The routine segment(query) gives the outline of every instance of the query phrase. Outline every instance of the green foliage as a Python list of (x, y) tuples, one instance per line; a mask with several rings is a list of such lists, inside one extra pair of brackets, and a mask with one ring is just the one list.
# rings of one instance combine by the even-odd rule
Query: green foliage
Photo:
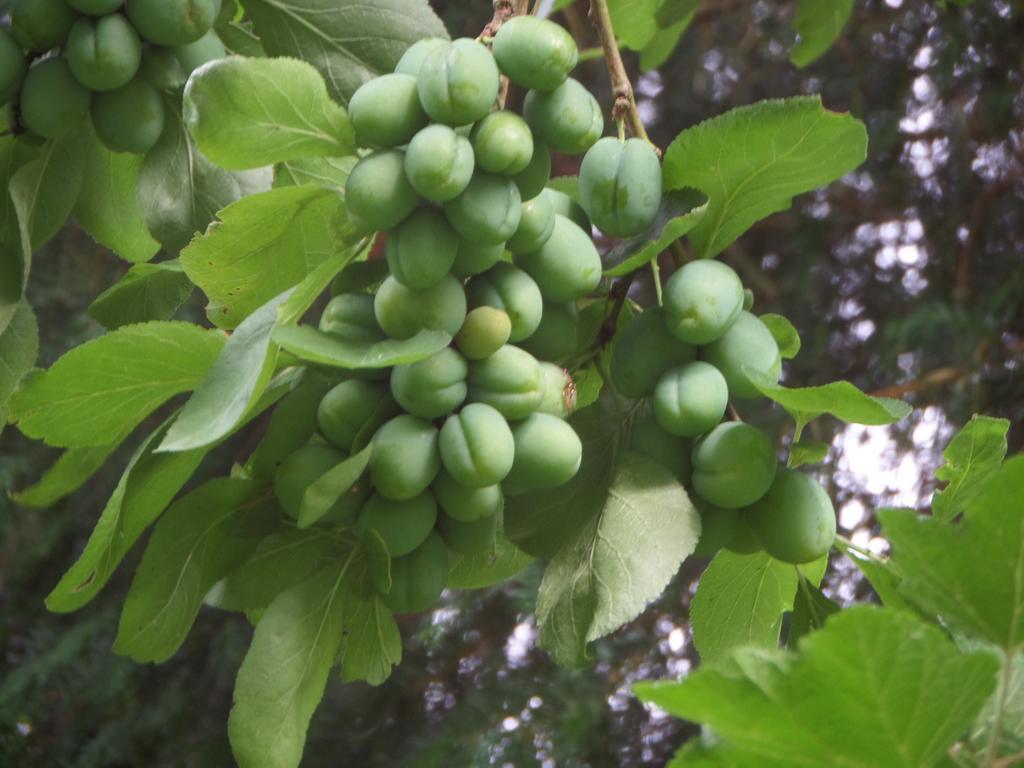
[(944, 451), (945, 465), (936, 469), (936, 478), (947, 483), (946, 487), (934, 494), (932, 501), (932, 513), (938, 520), (949, 520), (961, 512), (985, 487), (1004, 459), (1007, 449), (1006, 439), (1009, 424), (1006, 420), (976, 415), (951, 441)]
[(635, 237), (623, 240), (612, 247), (603, 257), (607, 276), (620, 276), (638, 269), (656, 257), (673, 243), (693, 229), (701, 220), (707, 209), (707, 198), (695, 190), (677, 190), (663, 192), (660, 208), (651, 225), (647, 231)]
[(53, 465), (47, 469), (36, 483), (12, 495), (12, 499), (19, 505), (32, 508), (46, 508), (79, 489), (106, 461), (117, 445), (110, 444), (105, 446), (72, 448), (64, 451)]
[(790, 59), (797, 67), (806, 67), (830, 49), (842, 31), (853, 9), (853, 0), (799, 0), (794, 21), (794, 26), (800, 39), (790, 52)]
[(28, 303), (23, 301), (17, 307), (8, 325), (0, 334), (0, 401), (0, 414), (6, 415), (6, 404), (19, 382), (35, 365), (39, 349), (38, 327), (35, 315)]
[(192, 295), (194, 286), (178, 260), (168, 260), (160, 263), (141, 263), (133, 265), (124, 277), (97, 297), (89, 307), (89, 315), (110, 330), (125, 326), (153, 320), (170, 320), (176, 312)]

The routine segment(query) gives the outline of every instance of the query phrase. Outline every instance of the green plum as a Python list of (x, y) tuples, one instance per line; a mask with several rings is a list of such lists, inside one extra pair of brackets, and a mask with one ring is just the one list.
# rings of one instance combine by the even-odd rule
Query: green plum
[(441, 514), (438, 520), (438, 530), (448, 549), (454, 553), (466, 555), (483, 554), (493, 552), (495, 548), (498, 529), (498, 516), (494, 515), (476, 520), (466, 521), (455, 518), (446, 514)]
[(441, 212), (431, 208), (419, 208), (412, 213), (389, 234), (386, 249), (386, 256), (389, 268), (395, 279), (411, 290), (420, 291), (435, 285), (448, 274), (454, 263), (460, 239)]
[(526, 97), (523, 110), (526, 121), (532, 130), (535, 138), (557, 151), (572, 155), (584, 154), (601, 136), (604, 129), (604, 119), (600, 105), (591, 93), (575, 79), (570, 78), (550, 92), (530, 91)]
[(519, 224), (522, 209), (519, 191), (514, 182), (505, 177), (483, 173), (477, 171), (463, 193), (444, 204), (445, 215), (458, 233), (464, 238), (477, 244), (492, 245), (507, 241), (515, 232)]
[(20, 93), (20, 117), (23, 124), (29, 131), (43, 138), (56, 139), (72, 131), (81, 130), (81, 123), (89, 109), (92, 96), (89, 90), (76, 80), (65, 58), (49, 58), (36, 63), (27, 71)]
[(143, 48), (139, 72), (139, 76), (151, 85), (159, 90), (166, 91), (175, 91), (184, 85), (190, 73), (186, 72), (175, 52), (179, 49), (148, 45)]
[(208, 62), (226, 57), (227, 52), (223, 43), (212, 28), (204, 36), (193, 42), (172, 49), (186, 79), (192, 72)]
[(756, 428), (741, 422), (727, 422), (718, 426), (695, 443), (691, 456), (693, 470), (692, 485), (697, 494), (710, 504), (727, 509), (736, 509), (751, 505), (766, 493), (775, 478), (777, 463), (774, 447), (766, 435)]
[(564, 419), (568, 418), (575, 409), (576, 401), (576, 393), (574, 381), (568, 371), (553, 363), (547, 362), (540, 363), (543, 377), (543, 398), (536, 412), (549, 414)]
[(571, 220), (584, 231), (589, 233), (591, 229), (591, 223), (586, 213), (580, 204), (567, 194), (561, 191), (548, 187), (542, 191), (543, 196), (547, 198), (551, 204), (554, 212)]
[(384, 415), (393, 415), (397, 409), (386, 387), (357, 379), (351, 379), (339, 383), (327, 392), (321, 400), (317, 412), (317, 419), (320, 432), (334, 445), (346, 451), (351, 451), (358, 436), (366, 430), (375, 427), (374, 422)]
[(544, 413), (535, 413), (512, 427), (515, 444), (515, 457), (512, 468), (502, 485), (504, 492), (510, 495), (558, 487), (568, 482), (576, 475), (582, 460), (582, 444), (577, 434), (569, 424), (555, 416)]
[(66, 53), (68, 62), (75, 77), (84, 85), (94, 91), (112, 90), (124, 85), (132, 79), (138, 71), (141, 63), (142, 47), (138, 34), (124, 16), (117, 13), (99, 18), (81, 17), (72, 28), (67, 42)]
[(467, 397), (467, 365), (465, 359), (453, 348), (447, 347), (416, 363), (395, 366), (392, 370), (390, 382), (392, 395), (405, 411), (424, 419), (440, 418), (458, 408)]
[(458, 197), (468, 186), (473, 176), (475, 161), (473, 150), (468, 139), (460, 135), (448, 125), (432, 124), (417, 132), (407, 147), (404, 162), (405, 173), (413, 189), (423, 197), (433, 202), (442, 203)]
[(602, 274), (602, 263), (596, 247), (588, 234), (566, 217), (556, 214), (553, 232), (541, 248), (531, 253), (516, 255), (515, 262), (535, 280), (545, 300), (555, 303), (568, 303), (584, 297), (599, 285)]
[(751, 555), (764, 551), (763, 545), (753, 528), (746, 510), (731, 510), (737, 513), (735, 531), (724, 548), (739, 555)]
[(527, 253), (539, 250), (550, 238), (554, 231), (555, 219), (555, 213), (550, 199), (541, 194), (534, 198), (523, 202), (520, 223), (512, 237), (508, 240), (507, 247), (513, 253)]
[(518, 342), (533, 334), (541, 322), (543, 305), (540, 289), (529, 275), (511, 264), (500, 262), (486, 272), (473, 277), (467, 283), (465, 288), (469, 307), (491, 306), (507, 313), (511, 322), (511, 342)]
[(721, 422), (728, 404), (728, 388), (724, 377), (714, 366), (702, 361), (694, 361), (670, 369), (660, 378), (655, 389), (653, 400), (656, 419), (663, 429), (680, 437), (695, 437), (709, 431)]
[(607, 137), (599, 140), (588, 150), (580, 168), (579, 177), (581, 203), (592, 221), (602, 232), (613, 237), (630, 238), (644, 233), (655, 221), (661, 201), (662, 179), (659, 159), (652, 145), (646, 140), (635, 138), (622, 141), (614, 137)]
[(168, 46), (182, 46), (200, 39), (212, 28), (220, 9), (220, 0), (129, 0), (126, 5), (126, 11), (129, 19), (143, 38), (157, 45)]
[(404, 74), (387, 74), (367, 81), (355, 91), (348, 104), (348, 112), (356, 132), (356, 137), (360, 146), (393, 147), (406, 144), (423, 128), (427, 125), (428, 119), (419, 101), (416, 77)]
[(505, 242), (483, 245), (461, 237), (452, 270), (455, 275), (464, 278), (484, 272), (502, 260), (505, 252)]
[(473, 123), (487, 115), (498, 96), (499, 84), (498, 68), (490, 51), (480, 43), (468, 38), (462, 38), (433, 49), (424, 58), (417, 75), (419, 97), (424, 109), (432, 120), (455, 127)]
[(830, 498), (818, 482), (809, 476), (794, 470), (784, 468), (779, 470), (772, 485), (766, 494), (745, 511), (750, 524), (764, 548), (772, 557), (783, 562), (795, 564), (809, 563), (824, 556), (829, 552), (836, 534), (836, 522), (835, 511)]
[(503, 496), (499, 485), (476, 488), (470, 488), (459, 483), (446, 471), (442, 468), (431, 487), (434, 496), (442, 509), (450, 517), (462, 521), (469, 522), (493, 516), (503, 508)]
[(454, 277), (448, 275), (435, 285), (422, 291), (413, 291), (405, 287), (392, 276), (388, 277), (378, 290), (374, 300), (375, 315), (380, 325), (389, 336), (398, 339), (410, 338), (422, 330), (441, 330), (454, 337), (462, 327), (466, 314), (466, 297), (462, 284)]
[(371, 344), (384, 340), (386, 335), (376, 319), (374, 308), (374, 298), (368, 294), (354, 293), (342, 293), (332, 298), (323, 311), (319, 323), (320, 330), (350, 342)]
[(718, 261), (698, 260), (686, 264), (675, 272), (664, 286), (664, 302), (669, 329), (676, 338), (689, 344), (701, 345), (710, 343), (721, 337), (738, 318), (743, 308), (744, 294), (743, 287), (739, 277), (730, 267)]
[(485, 403), (495, 408), (508, 420), (524, 419), (538, 409), (544, 397), (544, 380), (540, 364), (532, 355), (513, 345), (505, 345), (487, 359), (470, 362), (467, 381), (469, 386), (468, 401)]
[(444, 467), (458, 483), (471, 488), (491, 486), (501, 482), (511, 469), (514, 451), (514, 444), (511, 431), (504, 417), (492, 406), (482, 403), (470, 403), (457, 414), (449, 416), (441, 430), (439, 441), (441, 460)]
[(664, 309), (655, 305), (633, 317), (619, 334), (614, 345), (610, 368), (612, 380), (619, 393), (629, 398), (638, 399), (652, 395), (660, 378), (668, 369), (694, 361), (697, 351), (691, 346), (681, 343), (669, 332)]
[(512, 177), (519, 190), (523, 200), (530, 200), (542, 193), (550, 178), (551, 170), (551, 157), (550, 150), (544, 145), (534, 139), (534, 150), (529, 163), (524, 170)]
[[(324, 443), (309, 443), (290, 454), (281, 462), (274, 476), (274, 492), (281, 506), (291, 518), (298, 519), (305, 490), (328, 471), (332, 469), (347, 458), (346, 454)], [(368, 483), (360, 481), (355, 484), (335, 503), (321, 520), (325, 522), (341, 522), (354, 518), (369, 494)]]
[(724, 547), (728, 547), (734, 539), (740, 526), (741, 513), (737, 510), (723, 509), (713, 506), (699, 499), (695, 499), (694, 504), (698, 511), (701, 521), (701, 534), (693, 555), (699, 557), (711, 557)]
[(482, 360), (489, 357), (509, 341), (512, 325), (509, 315), (503, 310), (484, 305), (475, 308), (468, 312), (462, 328), (455, 338), (455, 344), (467, 360)]
[(389, 149), (376, 151), (360, 159), (350, 173), (345, 186), (346, 202), (350, 216), (361, 231), (370, 232), (390, 229), (405, 219), (417, 205), (418, 197), (405, 173), (404, 164), (405, 154), (398, 150)]
[(17, 94), (28, 70), (28, 62), (20, 47), (8, 30), (0, 28), (0, 105), (4, 105), (11, 101)]
[(157, 89), (141, 78), (137, 77), (125, 85), (113, 90), (96, 93), (92, 101), (91, 114), (93, 126), (100, 141), (109, 149), (115, 152), (145, 153), (155, 145), (163, 132), (166, 116), (163, 101)]
[(402, 613), (426, 611), (435, 604), (443, 592), (448, 573), (448, 553), (445, 543), (437, 532), (431, 532), (417, 548), (405, 556), (394, 558), (391, 563), (391, 585), (389, 591), (381, 596), (383, 601), (393, 612)]
[(751, 381), (744, 369), (748, 368), (761, 374), (773, 383), (778, 381), (781, 373), (781, 354), (774, 336), (761, 319), (744, 310), (735, 322), (723, 336), (702, 349), (700, 353), (701, 358), (716, 366), (727, 380), (730, 397), (737, 399), (752, 399), (760, 396), (760, 392)]
[(11, 21), (10, 32), (21, 48), (33, 53), (44, 53), (65, 43), (77, 17), (76, 13), (62, 0), (16, 0), (11, 11)]
[(470, 137), (477, 165), (485, 171), (496, 174), (514, 176), (528, 169), (534, 150), (533, 138), (529, 127), (520, 116), (512, 112), (502, 110), (488, 114), (473, 127)]
[(520, 343), (521, 347), (539, 359), (557, 362), (563, 361), (576, 353), (579, 347), (579, 313), (575, 303), (557, 304), (545, 302), (540, 324), (534, 333)]
[(683, 485), (688, 485), (692, 474), (691, 457), (692, 446), (690, 441), (665, 431), (651, 413), (637, 419), (631, 426), (629, 448), (633, 451), (651, 458), (669, 470)]
[(441, 465), (438, 447), (438, 431), (431, 423), (411, 415), (403, 414), (392, 419), (383, 425), (373, 437), (369, 469), (371, 478), (378, 493), (392, 500), (407, 500), (421, 494), (433, 481)]
[(95, 16), (102, 16), (113, 13), (121, 8), (125, 0), (64, 0), (67, 5), (80, 13)]
[(572, 35), (563, 27), (549, 20), (530, 15), (522, 15), (511, 18), (500, 27), (493, 41), (493, 53), (500, 69), (511, 81), (524, 88), (540, 91), (550, 91), (562, 84), (578, 62), (578, 50)]
[(357, 527), (360, 532), (373, 531), (381, 538), (389, 555), (393, 557), (400, 557), (413, 551), (430, 536), (437, 519), (437, 505), (431, 494), (425, 492), (404, 500), (390, 499), (378, 493), (373, 494), (365, 503), (359, 513)]
[(405, 74), (417, 77), (425, 58), (434, 50), (448, 45), (449, 41), (442, 38), (423, 38), (409, 47), (403, 54), (395, 68), (396, 73)]

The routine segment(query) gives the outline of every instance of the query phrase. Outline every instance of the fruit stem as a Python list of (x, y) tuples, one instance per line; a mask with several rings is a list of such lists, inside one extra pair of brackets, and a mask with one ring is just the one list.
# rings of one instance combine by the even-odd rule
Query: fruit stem
[(653, 283), (658, 306), (663, 305), (663, 294), (660, 273), (660, 268), (657, 256), (649, 262), (651, 270)]
[(607, 0), (591, 0), (589, 16), (600, 37), (611, 81), (613, 95), (615, 100), (612, 111), (612, 116), (616, 121), (623, 120), (628, 121), (631, 134), (650, 143), (660, 155), (660, 149), (655, 146), (647, 134), (638, 111), (633, 89), (622, 59), (616, 40), (608, 6)]
[(849, 539), (841, 535), (837, 534), (834, 539), (834, 543), (839, 549), (844, 551), (849, 556), (850, 551), (855, 552), (864, 557), (880, 564), (887, 565), (889, 560), (876, 554), (868, 549), (855, 544)]

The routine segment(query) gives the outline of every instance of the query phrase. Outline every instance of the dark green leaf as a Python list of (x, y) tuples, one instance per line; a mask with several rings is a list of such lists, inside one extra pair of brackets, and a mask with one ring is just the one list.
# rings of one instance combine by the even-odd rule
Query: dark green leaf
[(968, 503), (982, 491), (988, 481), (998, 469), (1007, 452), (1007, 433), (1010, 425), (1007, 420), (975, 415), (967, 425), (953, 438), (944, 451), (945, 464), (936, 470), (936, 478), (947, 483), (945, 488), (935, 493), (932, 500), (932, 512), (935, 517), (942, 520), (952, 519), (964, 509)]
[(345, 584), (343, 615), (342, 641), (338, 656), (342, 682), (364, 681), (371, 685), (381, 685), (390, 675), (393, 667), (400, 662), (402, 655), (401, 635), (392, 613), (370, 586), (370, 576), (365, 558), (356, 568), (352, 578)]
[(823, 594), (819, 588), (804, 578), (800, 577), (796, 594), (787, 637), (787, 647), (792, 649), (796, 648), (798, 640), (813, 631), (823, 627), (827, 618), (840, 610), (839, 606)]
[(657, 217), (648, 230), (640, 236), (620, 242), (609, 251), (604, 260), (606, 274), (616, 276), (626, 274), (639, 268), (655, 258), (675, 241), (684, 235), (700, 222), (707, 209), (707, 197), (694, 189), (665, 192)]
[(12, 495), (12, 499), (19, 505), (34, 508), (45, 508), (74, 492), (94, 474), (104, 463), (117, 446), (117, 443), (104, 446), (75, 448), (67, 449), (43, 475), (41, 479), (29, 487)]
[(27, 301), (23, 300), (18, 305), (8, 325), (0, 334), (0, 430), (2, 432), (7, 402), (24, 375), (32, 369), (36, 362), (39, 349), (38, 327), (35, 315)]
[(700, 8), (701, 0), (662, 0), (655, 14), (655, 20), (659, 27), (666, 28), (671, 27), (682, 21), (687, 20)]
[(798, 67), (805, 67), (827, 52), (839, 36), (851, 13), (853, 6), (853, 0), (798, 0), (794, 26), (799, 38), (790, 55), (791, 62)]
[(371, 447), (367, 446), (329, 470), (309, 486), (304, 493), (301, 501), (298, 522), (299, 528), (305, 528), (315, 523), (327, 513), (340, 497), (351, 489), (362, 476), (370, 459)]
[(143, 263), (134, 265), (121, 280), (99, 295), (88, 308), (89, 314), (108, 329), (153, 320), (170, 320), (176, 312), (192, 294), (193, 286), (177, 259), (156, 263)]
[(796, 329), (788, 319), (781, 315), (767, 313), (759, 316), (762, 322), (766, 325), (776, 341), (783, 359), (791, 359), (796, 357), (801, 347), (800, 337)]
[(642, 50), (652, 38), (658, 29), (654, 15), (661, 5), (662, 0), (607, 0), (612, 23), (619, 45), (635, 50)]
[(667, 61), (676, 49), (681, 38), (688, 29), (696, 13), (696, 7), (700, 0), (682, 0), (681, 4), (689, 5), (692, 9), (678, 21), (672, 25), (667, 27), (660, 26), (644, 47), (640, 53), (640, 69), (645, 72), (659, 67)]
[(450, 554), (447, 587), (457, 589), (478, 589), (498, 584), (514, 577), (524, 571), (535, 559), (518, 548), (502, 534), (497, 536), (494, 551), (476, 555)]
[(830, 446), (826, 443), (820, 442), (798, 441), (791, 444), (789, 451), (789, 459), (786, 465), (791, 468), (796, 468), (808, 464), (813, 464), (822, 462), (827, 457)]
[(349, 341), (306, 325), (278, 327), (274, 334), (273, 339), (283, 349), (310, 363), (346, 369), (385, 368), (421, 360), (448, 346), (452, 338), (446, 332), (425, 330), (406, 340), (389, 340), (373, 343), (364, 343)]
[(279, 463), (290, 454), (307, 443), (318, 428), (317, 412), (320, 401), (331, 385), (326, 377), (318, 376), (307, 370), (301, 381), (292, 392), (285, 396), (274, 410), (263, 438), (246, 463), (246, 470), (252, 477), (262, 480), (271, 480)]
[(60, 140), (46, 141), (32, 160), (21, 166), (12, 176), (9, 189), (23, 233), (28, 233), (32, 252), (37, 251), (59, 231), (75, 207), (83, 184), (86, 155), (85, 151), (87, 132), (73, 131)]

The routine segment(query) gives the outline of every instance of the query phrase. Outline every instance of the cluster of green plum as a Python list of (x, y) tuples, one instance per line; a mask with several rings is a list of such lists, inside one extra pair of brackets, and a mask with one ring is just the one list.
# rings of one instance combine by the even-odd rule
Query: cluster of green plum
[(78, 128), (88, 112), (98, 139), (113, 152), (146, 153), (156, 142), (164, 129), (165, 107), (161, 92), (179, 90), (193, 70), (205, 62), (225, 56), (225, 48), (212, 29), (222, 4), (217, 0), (15, 0), (9, 30), (0, 28), (0, 105), (16, 104), (16, 125), (42, 139), (56, 139)]
[(723, 546), (743, 554), (763, 549), (780, 561), (799, 564), (814, 561), (829, 551), (836, 532), (835, 512), (826, 491), (811, 476), (778, 466), (774, 445), (761, 430), (740, 421), (723, 421), (730, 401), (752, 399), (761, 395), (749, 377), (751, 371), (777, 382), (781, 372), (781, 356), (777, 341), (763, 321), (749, 311), (743, 284), (734, 270), (719, 261), (703, 260), (688, 263), (674, 273), (665, 286), (663, 306), (652, 307), (635, 316), (624, 329), (612, 354), (611, 373), (618, 391), (631, 398), (652, 398), (653, 412), (633, 425), (632, 447), (667, 465), (692, 492), (702, 519), (702, 536), (696, 553), (709, 556)]
[[(283, 461), (275, 484), (283, 508), (295, 516), (313, 483), (352, 452), (370, 444), (367, 475), (336, 504), (327, 520), (350, 520), (364, 536), (378, 536), (391, 559), (391, 585), (377, 584), (387, 605), (399, 612), (429, 609), (444, 588), (450, 552), (469, 554), (492, 551), (505, 496), (558, 487), (576, 475), (583, 455), (580, 439), (566, 420), (576, 400), (572, 379), (558, 364), (577, 351), (577, 302), (597, 287), (603, 270), (585, 212), (566, 195), (549, 188), (551, 150), (580, 155), (595, 145), (605, 128), (600, 108), (592, 95), (568, 75), (577, 62), (576, 44), (563, 28), (530, 15), (507, 21), (493, 38), (493, 51), (471, 39), (419, 41), (404, 54), (394, 72), (368, 82), (353, 94), (348, 109), (359, 144), (367, 149), (352, 170), (344, 189), (349, 216), (361, 231), (386, 233), (387, 278), (372, 292), (342, 292), (331, 300), (321, 319), (320, 330), (359, 344), (410, 339), (423, 330), (444, 331), (453, 343), (425, 359), (373, 374), (358, 371), (333, 387), (319, 404), (319, 438)], [(496, 106), (502, 73), (527, 91), (523, 116)], [(616, 215), (612, 200), (598, 212)], [(596, 183), (595, 200), (604, 194)]]

